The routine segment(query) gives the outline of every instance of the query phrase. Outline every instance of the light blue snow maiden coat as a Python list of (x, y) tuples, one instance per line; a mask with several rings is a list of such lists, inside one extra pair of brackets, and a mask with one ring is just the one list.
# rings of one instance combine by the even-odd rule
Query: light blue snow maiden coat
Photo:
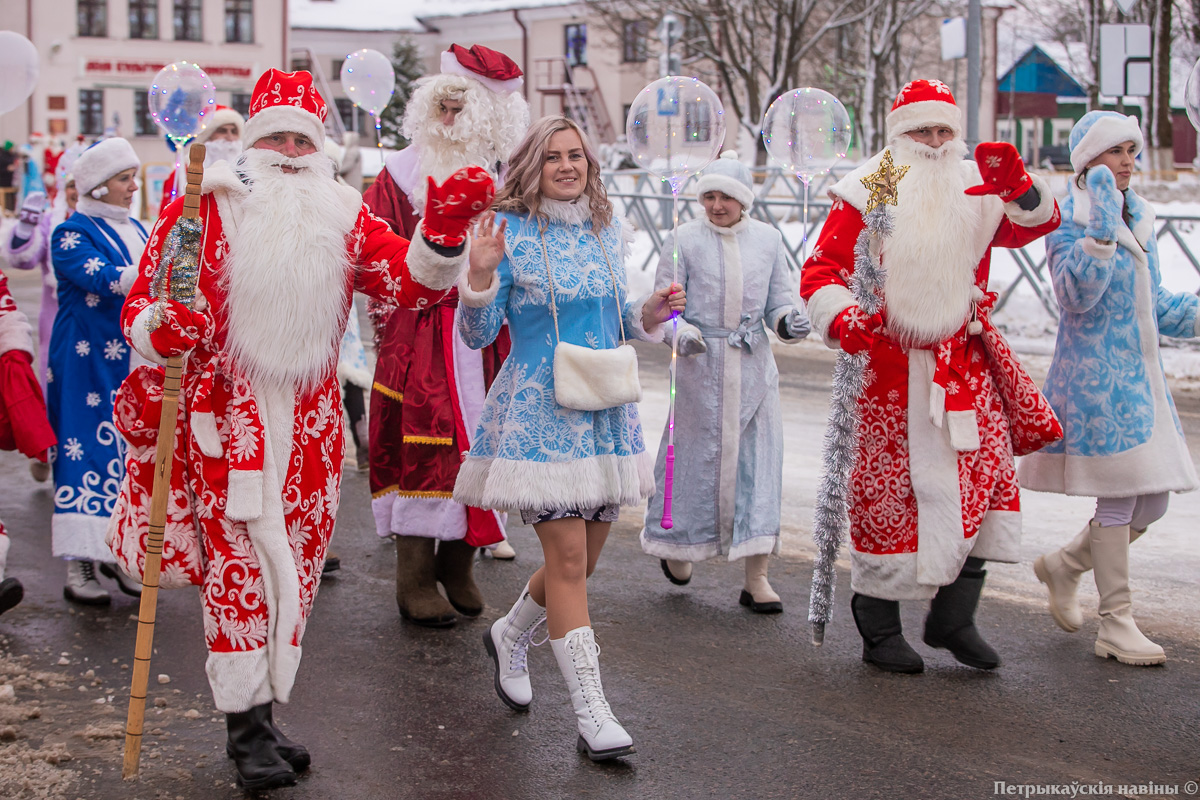
[[(507, 220), (505, 255), (489, 290), (473, 292), (464, 278), (459, 287), (458, 329), (466, 345), (477, 350), (492, 342), (507, 320), (512, 343), (511, 351), (487, 394), (478, 429), (457, 477), (453, 498), (464, 505), (496, 509), (588, 509), (607, 504), (637, 504), (653, 492), (653, 475), (635, 402), (594, 412), (568, 409), (556, 403), (553, 370), (556, 339), (546, 261), (553, 275), (561, 341), (602, 350), (620, 346), (622, 325), (626, 338), (661, 339), (661, 326), (647, 333), (641, 326), (642, 300), (628, 302), (624, 261), (623, 220), (616, 219), (597, 236), (593, 232), (585, 197), (578, 204), (544, 199), (541, 207), (550, 220), (544, 235), (546, 255), (536, 218), (514, 213), (498, 213), (496, 221)], [(606, 253), (616, 279), (617, 299), (605, 257)]]
[(1196, 337), (1200, 298), (1189, 293), (1172, 294), (1161, 286), (1153, 208), (1131, 190), (1124, 192), (1126, 215), (1121, 221), (1120, 209), (1107, 209), (1117, 220), (1115, 241), (1105, 245), (1085, 233), (1092, 212), (1088, 193), (1072, 180), (1070, 195), (1063, 206), (1063, 223), (1047, 237), (1048, 262), (1061, 313), (1055, 351), (1043, 391), (1063, 424), (1065, 439), (1023, 458), (1017, 472), (1022, 487), (1034, 490), (1093, 497), (1124, 497), (1197, 488), (1197, 478), (1165, 379), (1158, 343), (1159, 334), (1182, 338)]

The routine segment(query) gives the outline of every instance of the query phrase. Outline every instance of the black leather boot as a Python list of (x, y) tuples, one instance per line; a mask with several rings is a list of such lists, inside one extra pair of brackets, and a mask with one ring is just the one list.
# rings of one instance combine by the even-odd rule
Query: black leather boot
[(948, 649), (958, 662), (979, 669), (994, 669), (1000, 665), (1000, 658), (996, 651), (983, 640), (974, 622), (974, 616), (986, 574), (981, 567), (985, 562), (981, 559), (969, 557), (954, 583), (941, 587), (931, 602), (930, 611), (926, 619), (923, 641), (930, 647)]
[[(310, 767), (311, 758), (309, 753), (305, 747), (287, 738), (273, 720), (273, 704), (268, 704), (268, 709), (266, 713), (266, 724), (274, 738), (274, 746), (276, 751), (282, 759), (288, 763), (296, 773), (302, 773)], [(228, 757), (234, 758), (234, 750), (231, 742), (227, 742), (226, 752)]]
[(297, 779), (296, 773), (288, 762), (283, 759), (277, 750), (275, 734), (268, 722), (271, 715), (271, 703), (265, 703), (244, 712), (226, 714), (228, 736), (227, 751), (234, 760), (238, 775), (237, 782), (240, 787), (250, 790), (269, 789), (294, 785)]
[(0, 615), (19, 604), (23, 598), (23, 586), (18, 579), (9, 577), (0, 581)]
[(911, 647), (903, 637), (898, 601), (883, 600), (855, 593), (852, 598), (851, 608), (857, 626), (864, 643), (862, 660), (888, 672), (907, 674), (923, 673), (924, 666), (922, 658)]

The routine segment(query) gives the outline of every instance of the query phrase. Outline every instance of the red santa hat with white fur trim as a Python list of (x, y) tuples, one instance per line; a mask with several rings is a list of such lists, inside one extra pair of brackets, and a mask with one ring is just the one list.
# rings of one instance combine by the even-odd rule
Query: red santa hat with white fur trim
[(468, 49), (453, 43), (449, 49), (441, 54), (441, 73), (459, 75), (477, 80), (491, 91), (498, 94), (510, 94), (520, 90), (523, 84), (523, 74), (519, 66), (510, 58), (502, 53), (477, 44)]
[(287, 132), (302, 134), (310, 138), (319, 150), (323, 150), (325, 138), (324, 122), (328, 114), (327, 104), (313, 85), (312, 75), (307, 70), (288, 73), (271, 68), (259, 78), (253, 90), (248, 119), (245, 124), (242, 138), (246, 147), (252, 147), (254, 143), (268, 135)]
[(925, 127), (946, 127), (952, 129), (956, 138), (962, 137), (962, 115), (948, 86), (941, 81), (920, 79), (909, 82), (902, 88), (885, 120), (886, 136), (889, 142), (907, 132)]

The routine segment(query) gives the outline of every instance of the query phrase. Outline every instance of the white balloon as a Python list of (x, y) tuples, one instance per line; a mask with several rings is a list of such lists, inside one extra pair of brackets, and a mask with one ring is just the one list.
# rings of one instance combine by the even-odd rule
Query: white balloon
[(650, 83), (639, 92), (629, 110), (626, 125), (627, 142), (632, 156), (638, 165), (671, 184), (672, 190), (678, 192), (687, 178), (697, 173), (710, 163), (722, 149), (725, 137), (725, 123), (721, 101), (712, 89), (694, 77), (667, 76)]
[(0, 76), (4, 76), (0, 83), (0, 115), (19, 107), (32, 93), (37, 81), (39, 71), (37, 50), (30, 40), (15, 31), (3, 30), (0, 34)]
[(1184, 105), (1189, 120), (1196, 129), (1200, 131), (1200, 59), (1191, 70), (1185, 86)]
[(380, 52), (370, 49), (362, 49), (348, 55), (342, 64), (340, 78), (344, 91), (354, 104), (375, 117), (389, 104), (395, 89), (395, 73), (390, 60)]
[(780, 165), (797, 176), (806, 184), (813, 178), (828, 171), (847, 155), (852, 135), (849, 116), (845, 108), (836, 97), (826, 91), (810, 87), (791, 89), (777, 98), (767, 110), (762, 125), (762, 136), (767, 150)]

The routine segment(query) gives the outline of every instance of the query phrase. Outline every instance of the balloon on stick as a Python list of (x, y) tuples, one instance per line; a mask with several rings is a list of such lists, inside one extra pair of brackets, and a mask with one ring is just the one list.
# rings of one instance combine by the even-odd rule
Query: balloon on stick
[(0, 31), (0, 75), (4, 75), (4, 80), (0, 82), (0, 115), (18, 108), (31, 95), (36, 84), (39, 72), (37, 50), (30, 40), (15, 31)]
[(208, 116), (216, 109), (215, 89), (209, 76), (196, 64), (181, 60), (165, 66), (156, 75), (148, 92), (148, 108), (152, 119), (175, 146), (175, 183), (172, 188), (171, 200), (175, 198), (182, 187), (185, 177), (183, 150), (187, 142), (206, 129)]
[(395, 72), (390, 60), (378, 51), (370, 49), (361, 49), (348, 55), (343, 62), (340, 75), (342, 87), (355, 106), (362, 109), (372, 116), (375, 125), (377, 146), (382, 147), (380, 136), (381, 123), (378, 116), (390, 102), (395, 90)]
[[(678, 194), (684, 183), (715, 159), (723, 146), (725, 130), (722, 102), (709, 86), (693, 77), (668, 76), (650, 83), (639, 92), (630, 108), (626, 122), (627, 141), (632, 156), (637, 164), (670, 186), (673, 202), (672, 284), (677, 282), (679, 249), (677, 232), (679, 219)], [(672, 314), (672, 355), (670, 365), (670, 396), (662, 526), (665, 530), (673, 528), (672, 507), (676, 381), (678, 345), (678, 314)]]
[(772, 102), (764, 117), (761, 134), (768, 152), (781, 167), (797, 176), (804, 185), (802, 263), (807, 257), (809, 185), (812, 179), (828, 172), (848, 154), (852, 135), (849, 114), (837, 98), (826, 91), (810, 87), (788, 90)]

